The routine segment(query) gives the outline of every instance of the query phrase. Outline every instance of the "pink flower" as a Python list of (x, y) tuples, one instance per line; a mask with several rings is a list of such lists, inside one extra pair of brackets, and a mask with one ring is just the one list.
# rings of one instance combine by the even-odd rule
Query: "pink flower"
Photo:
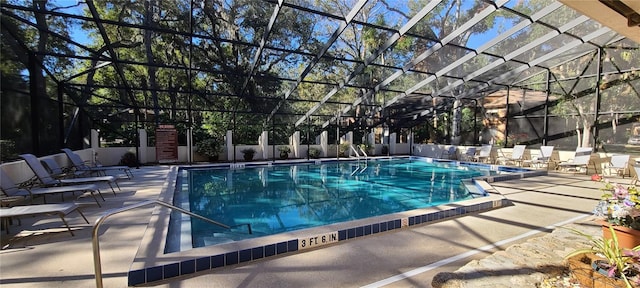
[(617, 198), (626, 198), (628, 195), (628, 189), (622, 185), (621, 184), (617, 184), (614, 189), (614, 194), (615, 194)]

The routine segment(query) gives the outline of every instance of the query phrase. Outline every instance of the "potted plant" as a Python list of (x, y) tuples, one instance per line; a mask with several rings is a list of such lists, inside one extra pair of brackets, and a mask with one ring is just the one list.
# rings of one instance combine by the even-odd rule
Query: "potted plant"
[(610, 227), (614, 229), (612, 231), (616, 233), (622, 248), (631, 248), (640, 245), (640, 193), (635, 185), (628, 186), (612, 183), (607, 180), (603, 180), (605, 186), (600, 189), (603, 193), (599, 202), (594, 210), (594, 214), (601, 219), (600, 223), (603, 228), (603, 236), (611, 239)]
[(254, 155), (256, 152), (256, 150), (252, 148), (247, 148), (240, 151), (243, 153), (244, 161), (250, 161), (253, 159)]
[(565, 256), (574, 275), (581, 284), (586, 287), (591, 287), (594, 281), (598, 281), (604, 283), (612, 283), (613, 287), (633, 287), (632, 284), (636, 285), (640, 284), (640, 245), (631, 249), (621, 248), (612, 227), (609, 227), (612, 234), (611, 238), (598, 237), (590, 235), (578, 230), (570, 229), (575, 233), (584, 237), (588, 240), (591, 246), (587, 248), (578, 249)]
[(381, 149), (381, 153), (384, 155), (388, 155), (389, 153), (389, 149), (388, 145), (384, 144), (386, 145), (383, 145)]
[(289, 146), (279, 146), (278, 149), (280, 153), (280, 158), (282, 159), (286, 159), (288, 158), (288, 154), (292, 151), (291, 150)]
[(121, 158), (119, 164), (120, 165), (131, 167), (137, 167), (140, 165), (135, 153), (131, 152), (126, 152)]
[(214, 161), (218, 160), (219, 155), (222, 151), (222, 147), (220, 144), (220, 142), (215, 139), (211, 138), (208, 138), (201, 140), (197, 143), (196, 148), (197, 153), (207, 157), (209, 161)]
[(320, 150), (316, 148), (312, 147), (310, 147), (308, 151), (308, 154), (309, 158), (315, 159), (319, 158), (320, 154)]

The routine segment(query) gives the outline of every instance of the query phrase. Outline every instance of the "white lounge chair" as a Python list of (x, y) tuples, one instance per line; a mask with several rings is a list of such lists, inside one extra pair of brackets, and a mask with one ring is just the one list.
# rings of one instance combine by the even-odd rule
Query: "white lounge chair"
[(65, 169), (60, 166), (53, 158), (44, 158), (39, 160), (45, 168), (53, 178), (58, 179), (68, 178), (83, 177), (87, 176), (87, 173), (83, 172), (77, 172), (70, 169)]
[(461, 160), (466, 161), (473, 161), (475, 156), (476, 151), (476, 147), (468, 147), (463, 155)]
[(631, 183), (632, 185), (636, 185), (638, 181), (638, 178), (640, 178), (640, 164), (637, 163), (632, 166), (633, 167), (635, 174), (633, 178)]
[(530, 160), (525, 160), (524, 163), (528, 163), (531, 167), (542, 168), (540, 167), (546, 166), (548, 170), (554, 148), (554, 146), (541, 146), (540, 149), (539, 155), (534, 158)]
[(491, 161), (492, 144), (483, 144), (480, 149), (479, 154), (474, 157), (475, 161), (479, 162), (483, 162), (490, 163)]
[(577, 147), (573, 158), (558, 164), (558, 168), (563, 170), (574, 169), (577, 171), (582, 168), (584, 168), (587, 175), (588, 173), (588, 166), (590, 162), (591, 154), (594, 148), (588, 147)]
[(95, 173), (102, 176), (105, 176), (107, 171), (119, 171), (124, 173), (129, 179), (133, 178), (133, 174), (131, 171), (130, 167), (126, 166), (87, 166), (80, 156), (71, 150), (67, 148), (63, 148), (62, 150), (67, 156), (76, 170), (82, 172)]
[(445, 159), (453, 159), (457, 158), (456, 155), (456, 146), (449, 146), (447, 150), (443, 150), (440, 158)]
[(73, 211), (77, 211), (83, 218), (88, 225), (90, 223), (85, 216), (80, 210), (77, 204), (73, 203), (61, 203), (59, 204), (42, 204), (38, 205), (16, 206), (0, 209), (0, 218), (2, 218), (2, 222), (8, 234), (9, 232), (9, 219), (12, 218), (24, 216), (28, 216), (44, 214), (51, 214), (59, 216), (73, 237), (74, 236), (73, 232), (64, 217)]
[(510, 157), (502, 157), (498, 158), (496, 162), (505, 164), (514, 163), (519, 166), (522, 166), (523, 156), (524, 158), (524, 153), (526, 149), (526, 145), (515, 145), (513, 148), (512, 152)]
[(55, 179), (47, 172), (45, 168), (35, 156), (31, 154), (23, 154), (19, 156), (24, 160), (33, 171), (35, 175), (43, 186), (54, 186), (73, 185), (91, 183), (101, 182), (105, 183), (109, 185), (114, 195), (116, 194), (113, 185), (114, 183), (120, 191), (120, 187), (116, 181), (118, 179), (114, 176), (108, 176), (86, 177), (63, 179)]
[(614, 175), (610, 172), (615, 171), (616, 175), (622, 175), (623, 179), (626, 174), (628, 167), (630, 156), (631, 155), (625, 154), (615, 154), (617, 155), (612, 155), (609, 162), (604, 168), (605, 170), (609, 171), (609, 175)]
[(37, 196), (42, 196), (45, 203), (46, 203), (46, 195), (59, 194), (64, 197), (64, 193), (71, 193), (80, 192), (83, 194), (78, 197), (82, 197), (84, 193), (89, 193), (95, 200), (99, 207), (101, 206), (94, 193), (98, 193), (104, 202), (104, 199), (96, 184), (88, 184), (68, 186), (48, 187), (24, 187), (22, 188), (15, 184), (15, 183), (4, 170), (0, 169), (0, 187), (6, 196), (22, 196), (27, 197), (31, 200)]

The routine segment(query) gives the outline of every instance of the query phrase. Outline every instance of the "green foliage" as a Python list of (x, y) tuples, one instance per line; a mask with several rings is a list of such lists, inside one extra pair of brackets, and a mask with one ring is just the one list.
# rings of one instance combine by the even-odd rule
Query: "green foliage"
[(312, 147), (310, 147), (308, 151), (308, 154), (309, 158), (316, 159), (320, 157), (320, 150), (316, 148)]
[(211, 157), (218, 156), (222, 151), (222, 146), (219, 140), (212, 138), (205, 138), (196, 143), (196, 148), (197, 146), (196, 152), (202, 155), (205, 155)]
[(344, 142), (340, 144), (339, 144), (338, 148), (338, 152), (341, 156), (345, 156), (347, 151), (348, 151), (351, 144), (348, 142)]
[(132, 152), (126, 152), (121, 158), (119, 165), (124, 165), (130, 167), (137, 167), (140, 165), (138, 160), (136, 154)]
[(382, 154), (385, 155), (389, 154), (389, 146), (385, 144), (385, 145), (382, 146), (381, 151)]
[(8, 160), (11, 160), (19, 158), (18, 157), (15, 145), (15, 141), (9, 140), (0, 140), (0, 162), (4, 162)]
[[(591, 247), (587, 248), (578, 249), (565, 256), (566, 259), (582, 254), (589, 253), (595, 254), (604, 258), (610, 270), (610, 275), (614, 275), (623, 279), (629, 288), (631, 286), (626, 272), (631, 269), (637, 269), (638, 260), (635, 256), (635, 253), (624, 253), (623, 249), (619, 247), (618, 240), (616, 233), (613, 227), (609, 226), (611, 237), (609, 240), (602, 237), (596, 237), (576, 229), (569, 229), (574, 233), (583, 237), (589, 240)], [(640, 251), (640, 246), (637, 246), (630, 250), (635, 252)]]
[(278, 150), (279, 152), (290, 153), (291, 151), (290, 147), (288, 146), (278, 146)]
[(247, 161), (252, 160), (256, 151), (255, 149), (251, 148), (246, 148), (240, 151), (244, 154), (243, 155), (244, 159)]
[(252, 155), (256, 153), (256, 150), (252, 148), (246, 148), (240, 151), (244, 154), (247, 154)]

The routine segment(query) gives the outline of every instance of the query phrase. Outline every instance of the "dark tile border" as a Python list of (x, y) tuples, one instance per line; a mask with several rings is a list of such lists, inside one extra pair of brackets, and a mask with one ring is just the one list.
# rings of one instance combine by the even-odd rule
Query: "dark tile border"
[[(143, 269), (128, 271), (128, 282), (130, 286), (140, 285), (186, 275), (202, 271), (249, 262), (290, 253), (295, 253), (299, 251), (298, 247), (299, 239), (289, 239), (291, 240), (275, 243), (271, 243), (261, 246), (215, 255), (195, 257), (191, 259), (175, 263), (171, 263), (161, 266), (147, 267)], [(493, 200), (460, 207), (450, 207), (446, 209), (408, 217), (389, 220), (343, 229), (337, 231), (337, 241), (332, 244), (400, 229), (417, 225), (423, 225), (433, 222), (440, 221), (470, 213), (494, 209), (509, 205), (505, 198), (498, 201)]]

